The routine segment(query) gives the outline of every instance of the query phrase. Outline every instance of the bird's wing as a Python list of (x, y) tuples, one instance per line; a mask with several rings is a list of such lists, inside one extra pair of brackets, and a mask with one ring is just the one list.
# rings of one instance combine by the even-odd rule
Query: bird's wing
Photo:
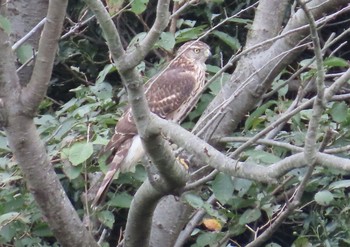
[(130, 108), (129, 107), (123, 115), (119, 120), (115, 128), (115, 132), (108, 144), (106, 145), (100, 153), (100, 156), (105, 156), (106, 160), (106, 163), (110, 163), (109, 164), (108, 170), (99, 187), (92, 203), (93, 207), (94, 206), (98, 205), (107, 188), (108, 188), (114, 176), (118, 170), (120, 170), (124, 160), (128, 154), (128, 151), (132, 144), (133, 137), (137, 134), (137, 130), (135, 124), (133, 120), (132, 115)]
[[(173, 68), (165, 71), (161, 74), (153, 79), (147, 87), (146, 94), (146, 98), (151, 111), (162, 118), (172, 119), (174, 115), (184, 104), (190, 97), (194, 89), (197, 82), (195, 77), (192, 72), (181, 68)], [(124, 161), (128, 154), (128, 152), (134, 141), (134, 137), (137, 135), (137, 131), (130, 108), (129, 108), (121, 118), (115, 128), (115, 133), (108, 144), (106, 146), (101, 154), (108, 154), (113, 159), (106, 162), (110, 162), (109, 169), (104, 178), (98, 190), (93, 202), (95, 206), (100, 202), (102, 196), (112, 181), (114, 176), (118, 170), (126, 170), (124, 167)], [(132, 156), (140, 158), (136, 153)], [(140, 144), (138, 149), (142, 149), (141, 141)], [(138, 160), (133, 160), (133, 162), (137, 162)]]
[(167, 119), (172, 119), (173, 113), (177, 111), (189, 98), (196, 85), (196, 79), (192, 72), (181, 68), (174, 68), (165, 71), (158, 76), (156, 76), (154, 80), (150, 82), (150, 84), (146, 91), (146, 98), (148, 102), (149, 107), (152, 112), (161, 117)]

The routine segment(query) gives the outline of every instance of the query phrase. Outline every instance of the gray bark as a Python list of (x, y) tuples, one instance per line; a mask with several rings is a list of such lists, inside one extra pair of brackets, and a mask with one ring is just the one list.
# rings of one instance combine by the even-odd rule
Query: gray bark
[[(49, 1), (45, 0), (13, 0), (7, 1), (6, 8), (7, 16), (11, 23), (12, 31), (10, 38), (11, 43), (13, 44), (25, 35), (31, 30), (46, 16)], [(33, 63), (29, 63), (29, 64), (19, 71), (18, 75), (20, 80), (21, 85), (25, 85), (28, 83), (32, 73), (33, 67)], [(37, 52), (41, 30), (39, 30), (31, 36), (25, 43), (31, 45), (33, 49), (33, 54), (36, 50)]]

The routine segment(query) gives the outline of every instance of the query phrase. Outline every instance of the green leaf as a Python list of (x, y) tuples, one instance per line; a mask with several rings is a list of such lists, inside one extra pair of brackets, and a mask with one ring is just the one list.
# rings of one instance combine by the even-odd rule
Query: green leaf
[(255, 125), (255, 120), (256, 120), (264, 114), (266, 110), (267, 109), (273, 105), (277, 105), (278, 104), (277, 101), (271, 100), (260, 106), (252, 113), (250, 115), (247, 119), (245, 123), (245, 126), (244, 131), (246, 131), (254, 127)]
[(184, 199), (194, 208), (200, 208), (202, 207), (204, 203), (202, 199), (198, 196), (193, 194), (187, 193), (186, 195), (185, 193)]
[(282, 246), (276, 243), (270, 243), (264, 246), (267, 247), (280, 247)]
[(317, 204), (318, 204), (322, 206), (327, 206), (334, 200), (334, 196), (333, 195), (330, 191), (326, 190), (322, 190), (324, 191), (320, 191), (315, 194), (314, 198)]
[(250, 189), (253, 182), (251, 180), (240, 178), (234, 178), (233, 182), (234, 190), (238, 191), (238, 196), (242, 198), (248, 191)]
[(78, 143), (74, 143), (69, 149), (68, 154), (68, 160), (75, 166), (82, 163), (88, 159), (90, 158), (93, 153), (93, 144), (89, 142), (82, 142)]
[(312, 245), (309, 241), (307, 237), (301, 236), (303, 237), (298, 237), (298, 239), (297, 239), (293, 242), (292, 247), (312, 247)]
[(100, 99), (103, 100), (112, 98), (113, 94), (113, 88), (109, 83), (103, 82), (99, 82), (101, 83), (97, 83), (93, 86), (90, 86), (91, 91)]
[(64, 162), (62, 168), (65, 175), (71, 180), (78, 178), (80, 175), (82, 170), (82, 166), (75, 166), (71, 165), (68, 161)]
[(330, 184), (329, 187), (330, 190), (342, 188), (346, 188), (350, 187), (350, 180), (339, 180), (341, 181), (337, 181)]
[(241, 45), (236, 37), (233, 37), (229, 35), (226, 33), (219, 31), (216, 30), (212, 32), (212, 34), (221, 40), (231, 48), (232, 50), (237, 51), (239, 48), (240, 50)]
[(255, 208), (256, 209), (247, 209), (241, 216), (239, 220), (239, 224), (244, 225), (253, 222), (257, 220), (261, 217), (261, 211), (259, 209)]
[(97, 77), (96, 84), (98, 84), (104, 82), (105, 78), (108, 74), (116, 71), (116, 67), (112, 64), (108, 64), (103, 68), (104, 69), (100, 71)]
[(160, 36), (160, 38), (158, 42), (156, 43), (156, 47), (160, 47), (168, 51), (172, 51), (175, 45), (175, 38), (173, 33), (167, 32), (162, 32)]
[(108, 201), (108, 205), (121, 208), (130, 208), (131, 202), (133, 198), (134, 197), (125, 192), (122, 192), (113, 197), (112, 199)]
[(0, 28), (6, 32), (8, 34), (12, 33), (11, 32), (11, 24), (9, 20), (5, 17), (2, 15), (0, 15)]
[(227, 203), (228, 200), (232, 198), (234, 188), (231, 176), (227, 174), (221, 173), (219, 173), (215, 178), (212, 184), (212, 187), (215, 197), (223, 204)]
[(23, 64), (29, 60), (33, 55), (33, 47), (31, 45), (27, 44), (23, 44), (18, 48), (16, 52), (19, 62)]
[(348, 67), (349, 65), (349, 63), (344, 59), (337, 57), (327, 57), (324, 61), (324, 65), (332, 68), (333, 67)]
[(191, 28), (188, 28), (182, 29), (176, 32), (175, 36), (176, 38), (176, 42), (179, 43), (195, 39), (199, 37), (203, 32), (203, 31), (206, 26), (207, 25), (203, 25), (195, 27)]
[(268, 164), (272, 164), (277, 162), (281, 160), (281, 158), (275, 155), (265, 151), (261, 150), (259, 150), (252, 149), (250, 150), (245, 151), (245, 152), (246, 155), (250, 157), (248, 158), (256, 161), (256, 162)]
[(142, 13), (146, 10), (148, 2), (148, 0), (133, 0), (131, 4), (131, 11), (137, 15), (141, 14)]
[(18, 212), (10, 212), (0, 215), (0, 228), (7, 224), (9, 222), (11, 222), (17, 219), (20, 215), (20, 213)]
[(332, 116), (333, 120), (337, 122), (337, 123), (341, 123), (345, 121), (347, 117), (348, 107), (346, 103), (344, 102), (335, 102), (330, 110), (330, 115)]
[(105, 210), (106, 211), (101, 211), (97, 213), (97, 217), (100, 221), (102, 223), (108, 227), (108, 228), (112, 229), (113, 225), (115, 221), (113, 213), (109, 211)]

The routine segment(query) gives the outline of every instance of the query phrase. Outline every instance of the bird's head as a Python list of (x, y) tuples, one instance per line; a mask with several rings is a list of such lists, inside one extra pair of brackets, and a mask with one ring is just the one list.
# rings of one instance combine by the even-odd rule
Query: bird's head
[(199, 62), (204, 63), (211, 54), (210, 49), (210, 47), (205, 43), (201, 41), (189, 41), (184, 44), (178, 49), (177, 54), (185, 57), (190, 60), (194, 62), (195, 61)]

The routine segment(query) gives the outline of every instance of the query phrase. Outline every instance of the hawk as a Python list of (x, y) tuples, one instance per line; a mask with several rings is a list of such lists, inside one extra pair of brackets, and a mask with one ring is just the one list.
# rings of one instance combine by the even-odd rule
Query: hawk
[[(182, 45), (177, 51), (176, 56), (162, 72), (150, 79), (146, 86), (145, 95), (151, 112), (162, 118), (177, 122), (181, 122), (195, 105), (205, 84), (205, 75), (206, 67), (205, 62), (210, 55), (210, 49), (208, 45), (200, 41), (191, 41)], [(99, 202), (101, 197), (107, 189), (117, 171), (125, 172), (131, 170), (144, 154), (140, 138), (139, 138), (130, 107), (129, 107), (121, 117), (115, 128), (115, 132), (110, 141), (104, 148), (102, 153), (109, 156), (108, 160), (110, 161), (109, 169), (104, 178), (100, 186), (94, 199), (93, 206)]]

